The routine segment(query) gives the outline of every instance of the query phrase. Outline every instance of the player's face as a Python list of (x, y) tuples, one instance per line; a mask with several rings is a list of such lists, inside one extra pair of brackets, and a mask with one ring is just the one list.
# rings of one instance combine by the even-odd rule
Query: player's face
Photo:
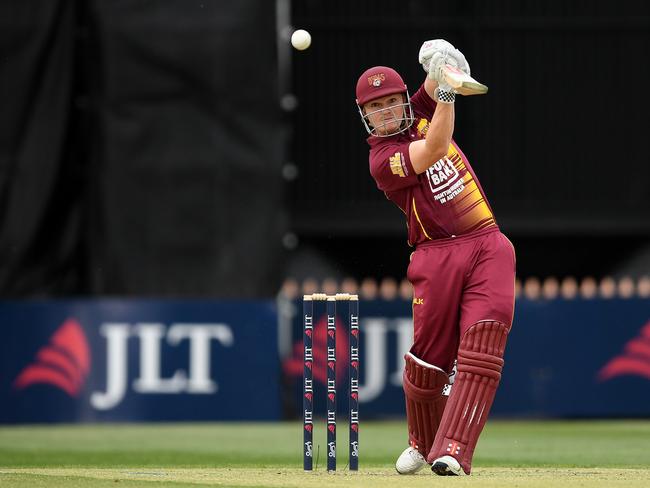
[(400, 93), (396, 93), (370, 101), (363, 106), (364, 112), (368, 119), (369, 125), (375, 128), (376, 132), (380, 135), (397, 133), (405, 117), (404, 110), (404, 96)]

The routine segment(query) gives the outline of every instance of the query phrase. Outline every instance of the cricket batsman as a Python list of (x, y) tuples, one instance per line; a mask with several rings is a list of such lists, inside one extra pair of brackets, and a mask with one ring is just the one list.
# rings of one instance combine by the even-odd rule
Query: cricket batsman
[[(512, 244), (500, 231), (484, 192), (466, 156), (452, 136), (454, 130), (456, 94), (444, 80), (443, 69), (447, 63), (470, 75), (470, 67), (464, 55), (449, 42), (438, 39), (424, 42), (419, 52), (419, 61), (426, 73), (424, 82), (411, 98), (402, 77), (390, 67), (375, 66), (362, 73), (356, 85), (356, 103), (368, 134), (370, 172), (380, 190), (404, 212), (408, 227), (408, 243), (415, 248), (406, 274), (414, 289), (413, 307), (414, 343), (407, 354), (403, 382), (406, 404), (409, 447), (397, 458), (396, 469), (401, 474), (413, 474), (428, 464), (437, 476), (470, 474), (474, 450), (489, 413), (500, 380), (507, 337), (511, 328), (514, 309), (515, 254)], [(457, 370), (452, 387), (450, 378), (455, 362)]]

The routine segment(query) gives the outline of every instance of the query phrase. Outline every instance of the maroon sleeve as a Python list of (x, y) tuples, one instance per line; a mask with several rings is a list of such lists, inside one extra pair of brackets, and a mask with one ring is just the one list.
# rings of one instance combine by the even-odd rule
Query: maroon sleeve
[(423, 117), (429, 120), (431, 119), (435, 110), (436, 104), (426, 91), (423, 83), (411, 98), (412, 105), (416, 119)]
[(378, 188), (385, 192), (398, 190), (418, 183), (418, 176), (415, 172), (411, 163), (409, 155), (409, 141), (406, 141), (383, 145), (372, 149), (370, 155), (370, 171), (377, 184)]

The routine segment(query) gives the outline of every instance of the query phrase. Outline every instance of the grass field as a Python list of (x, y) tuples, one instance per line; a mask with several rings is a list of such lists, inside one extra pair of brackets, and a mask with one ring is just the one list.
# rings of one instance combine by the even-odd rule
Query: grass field
[(393, 467), (395, 458), (404, 447), (405, 427), (403, 422), (362, 422), (360, 445), (360, 472), (352, 473), (347, 470), (347, 436), (339, 434), (339, 471), (329, 475), (324, 468), (324, 427), (316, 430), (315, 445), (320, 445), (317, 469), (311, 473), (302, 472), (301, 423), (123, 424), (110, 424), (86, 426), (34, 426), (0, 427), (0, 487), (100, 487), (147, 488), (212, 486), (227, 487), (428, 487), (432, 486), (529, 487), (650, 487), (650, 421), (564, 422), (493, 422), (488, 424), (477, 449), (472, 476), (460, 478), (435, 477), (427, 470), (410, 477), (397, 476)]

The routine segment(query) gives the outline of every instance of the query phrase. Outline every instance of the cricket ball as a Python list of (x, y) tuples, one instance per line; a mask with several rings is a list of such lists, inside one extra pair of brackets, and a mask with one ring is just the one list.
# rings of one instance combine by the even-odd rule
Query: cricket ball
[(291, 37), (291, 43), (294, 48), (301, 51), (307, 49), (311, 44), (311, 36), (309, 32), (303, 29), (299, 29), (294, 31)]

